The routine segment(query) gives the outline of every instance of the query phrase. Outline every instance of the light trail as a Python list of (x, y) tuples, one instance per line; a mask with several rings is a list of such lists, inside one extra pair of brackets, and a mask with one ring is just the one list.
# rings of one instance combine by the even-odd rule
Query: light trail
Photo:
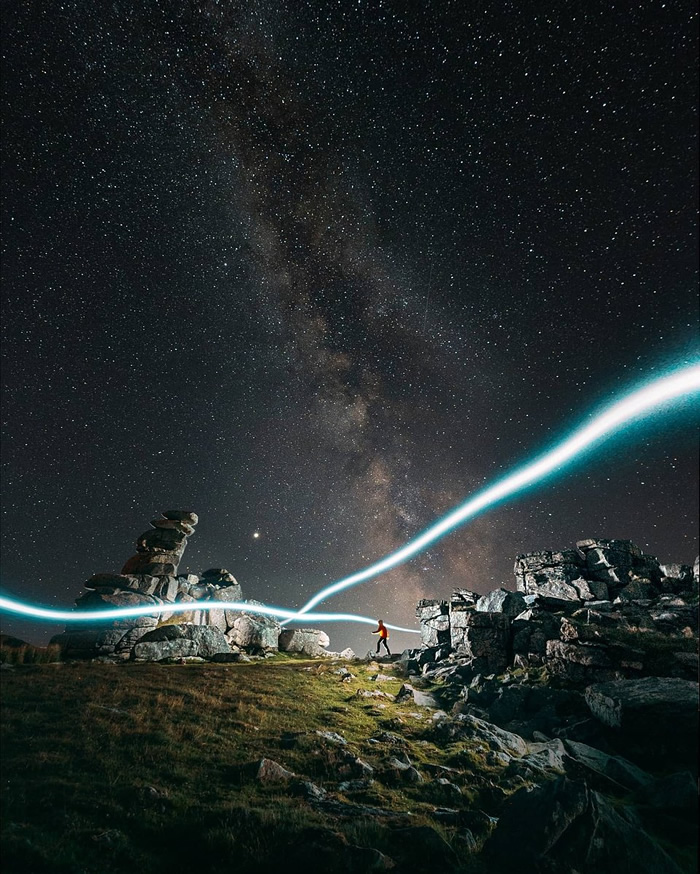
[[(0, 611), (46, 621), (64, 621), (69, 623), (110, 622), (119, 619), (159, 614), (185, 613), (200, 610), (225, 609), (255, 615), (265, 615), (295, 621), (297, 614), (294, 610), (241, 602), (213, 601), (206, 600), (191, 602), (168, 603), (86, 611), (65, 610), (34, 606), (5, 596), (0, 596)], [(303, 614), (303, 620), (322, 622), (349, 622), (376, 625), (376, 619), (353, 614), (329, 613), (308, 613)], [(387, 628), (396, 631), (414, 634), (420, 633), (417, 629), (385, 624)]]
[(620, 400), (605, 408), (588, 424), (575, 430), (572, 435), (539, 458), (528, 464), (469, 499), (402, 547), (362, 570), (329, 585), (312, 597), (295, 615), (281, 624), (296, 620), (319, 603), (332, 595), (377, 576), (404, 563), (453, 530), (481, 512), (560, 469), (589, 447), (618, 430), (623, 425), (663, 404), (700, 390), (700, 364), (674, 369), (671, 374), (649, 383), (625, 396)]
[[(163, 613), (189, 612), (193, 610), (228, 609), (234, 611), (285, 618), (281, 625), (306, 620), (321, 622), (353, 622), (375, 625), (376, 619), (352, 614), (310, 612), (315, 605), (334, 594), (378, 575), (407, 561), (459, 526), (488, 508), (561, 469), (583, 452), (624, 425), (664, 404), (700, 390), (700, 363), (676, 369), (670, 374), (645, 385), (604, 409), (588, 424), (575, 430), (571, 436), (540, 457), (472, 497), (402, 547), (369, 566), (322, 589), (297, 611), (263, 605), (250, 605), (243, 602), (204, 601), (88, 611), (72, 611), (32, 606), (0, 595), (0, 610), (46, 621), (66, 621), (70, 623), (112, 621), (116, 619)], [(392, 630), (416, 634), (418, 630), (386, 624)]]

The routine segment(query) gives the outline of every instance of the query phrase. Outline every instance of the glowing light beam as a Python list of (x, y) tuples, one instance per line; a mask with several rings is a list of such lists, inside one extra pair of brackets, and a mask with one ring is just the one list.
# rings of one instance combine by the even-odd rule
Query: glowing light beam
[[(5, 596), (0, 596), (0, 611), (17, 614), (35, 619), (73, 623), (100, 622), (109, 622), (118, 619), (165, 613), (169, 614), (190, 612), (194, 610), (202, 610), (223, 609), (257, 615), (267, 615), (295, 621), (298, 614), (293, 610), (257, 604), (253, 605), (243, 602), (209, 601), (183, 602), (171, 604), (151, 605), (84, 611), (55, 609), (30, 605)], [(303, 615), (304, 620), (323, 622), (350, 622), (375, 625), (376, 619), (353, 614), (331, 613), (312, 613), (308, 612)], [(420, 633), (417, 629), (385, 624), (391, 630), (415, 634)]]
[(495, 504), (561, 469), (588, 448), (610, 435), (624, 425), (663, 404), (700, 390), (700, 363), (678, 369), (639, 388), (601, 411), (590, 423), (577, 429), (568, 438), (543, 455), (467, 500), (402, 547), (362, 570), (329, 585), (312, 597), (295, 615), (281, 624), (295, 620), (332, 595), (367, 580), (404, 563), (459, 526)]

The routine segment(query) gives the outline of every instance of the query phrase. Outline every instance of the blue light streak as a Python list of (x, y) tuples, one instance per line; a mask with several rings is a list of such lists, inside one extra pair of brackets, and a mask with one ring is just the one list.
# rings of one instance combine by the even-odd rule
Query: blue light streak
[[(215, 601), (204, 600), (191, 602), (167, 603), (85, 611), (57, 609), (35, 606), (4, 596), (0, 596), (0, 611), (17, 614), (35, 619), (73, 623), (111, 622), (118, 619), (161, 614), (186, 613), (202, 610), (224, 609), (254, 615), (264, 615), (296, 621), (297, 614), (292, 610), (264, 605), (252, 604), (241, 602)], [(307, 613), (302, 619), (318, 622), (349, 622), (376, 625), (376, 619), (353, 614), (331, 613)], [(395, 631), (418, 634), (418, 630), (385, 623), (386, 627)]]
[[(0, 595), (0, 610), (46, 621), (89, 622), (105, 622), (146, 615), (182, 613), (198, 610), (225, 609), (252, 614), (269, 615), (284, 619), (281, 625), (298, 621), (376, 623), (375, 619), (353, 614), (309, 612), (314, 606), (334, 594), (372, 578), (409, 560), (456, 528), (493, 505), (562, 469), (577, 456), (632, 421), (662, 405), (700, 390), (700, 364), (677, 368), (668, 375), (646, 384), (605, 408), (586, 425), (577, 429), (565, 440), (543, 455), (470, 498), (402, 547), (369, 566), (322, 589), (297, 611), (263, 605), (251, 605), (243, 602), (205, 601), (170, 604), (105, 609), (96, 611), (60, 610), (29, 605)], [(415, 634), (420, 633), (415, 629), (386, 624), (388, 629)]]
[(362, 570), (329, 585), (312, 597), (294, 616), (295, 620), (330, 596), (381, 574), (406, 562), (459, 526), (495, 504), (561, 469), (584, 451), (634, 419), (650, 412), (660, 405), (700, 390), (700, 363), (673, 370), (671, 374), (646, 384), (604, 409), (588, 424), (576, 430), (565, 440), (543, 455), (477, 494), (459, 506), (402, 547)]

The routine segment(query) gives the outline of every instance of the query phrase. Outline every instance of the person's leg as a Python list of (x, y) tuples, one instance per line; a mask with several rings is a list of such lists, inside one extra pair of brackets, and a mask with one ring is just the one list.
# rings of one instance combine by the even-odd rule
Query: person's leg
[(377, 643), (376, 650), (376, 654), (379, 654), (381, 642), (381, 638), (379, 638)]

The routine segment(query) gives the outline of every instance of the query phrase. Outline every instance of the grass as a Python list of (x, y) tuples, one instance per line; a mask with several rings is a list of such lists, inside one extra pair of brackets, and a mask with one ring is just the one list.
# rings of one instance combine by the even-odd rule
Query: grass
[[(462, 827), (445, 827), (434, 813), (439, 806), (498, 815), (505, 798), (519, 785), (479, 742), (445, 742), (436, 730), (431, 711), (386, 699), (358, 697), (358, 689), (379, 689), (395, 695), (404, 680), (373, 681), (376, 666), (352, 663), (353, 680), (345, 683), (336, 671), (343, 663), (285, 655), (246, 664), (47, 663), (27, 652), (2, 670), (1, 735), (3, 759), (0, 818), (4, 874), (111, 874), (127, 871), (154, 874), (193, 869), (204, 874), (263, 874), (281, 867), (296, 871), (288, 856), (303, 835), (333, 834), (335, 840), (401, 855), (392, 830), (403, 825), (430, 825), (454, 848), (463, 872), (486, 874), (478, 851), (489, 831), (476, 832), (477, 852), (471, 852)], [(260, 784), (251, 767), (263, 757), (271, 758), (300, 777), (328, 790), (339, 802), (381, 809), (383, 814), (348, 818), (306, 800), (298, 785)], [(374, 768), (375, 782), (355, 791), (339, 792), (338, 782), (361, 776), (348, 760), (348, 751)], [(389, 756), (406, 754), (426, 780), (410, 784), (386, 767)], [(694, 859), (681, 848), (668, 848), (685, 871), (693, 870)], [(348, 746), (341, 746), (316, 734), (331, 731), (344, 736)], [(461, 791), (437, 783), (443, 772)], [(322, 853), (318, 863), (327, 870), (346, 871), (324, 863)], [(387, 732), (400, 736), (391, 744)], [(384, 742), (371, 742), (384, 732)]]
[[(416, 705), (356, 697), (359, 688), (377, 688), (396, 694), (402, 680), (373, 683), (369, 666), (351, 666), (358, 679), (346, 684), (332, 671), (339, 666), (288, 657), (250, 664), (218, 665), (103, 664), (87, 663), (30, 664), (23, 662), (2, 672), (2, 831), (4, 872), (109, 874), (132, 869), (148, 874), (196, 866), (199, 872), (240, 871), (265, 872), (278, 863), (277, 852), (305, 828), (327, 828), (363, 845), (388, 848), (391, 844), (392, 812), (406, 814), (411, 824), (430, 824), (452, 841), (455, 829), (445, 831), (433, 817), (434, 806), (448, 803), (435, 780), (415, 785), (378, 780), (364, 791), (344, 798), (335, 791), (345, 765), (342, 748), (317, 736), (316, 731), (335, 731), (346, 737), (350, 751), (379, 770), (395, 749), (368, 741), (379, 732), (399, 728), (406, 741), (403, 747), (420, 771), (425, 764), (447, 764), (455, 749), (442, 750), (430, 741), (432, 722), (427, 712), (415, 719)], [(286, 787), (261, 785), (248, 767), (265, 755), (299, 775), (331, 790), (341, 800), (383, 808), (388, 816), (365, 821), (339, 819), (318, 809)], [(480, 805), (477, 781), (464, 773), (464, 804)], [(466, 871), (478, 864), (461, 850)]]

